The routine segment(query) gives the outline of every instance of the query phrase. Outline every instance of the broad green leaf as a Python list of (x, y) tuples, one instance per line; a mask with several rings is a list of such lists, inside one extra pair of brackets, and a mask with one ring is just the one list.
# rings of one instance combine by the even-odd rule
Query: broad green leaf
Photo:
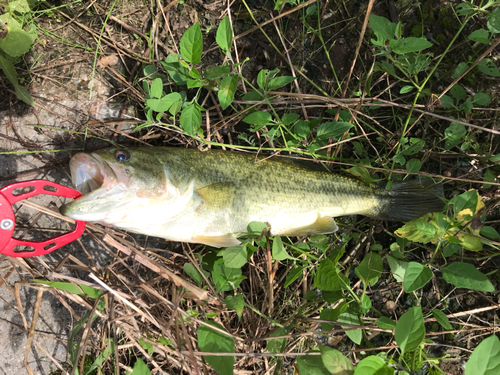
[(454, 72), (453, 77), (453, 78), (457, 78), (468, 69), (468, 64), (464, 62), (460, 62)]
[(458, 123), (452, 122), (449, 127), (445, 131), (445, 148), (448, 150), (454, 147), (460, 143), (463, 139), (467, 132), (464, 125)]
[[(279, 353), (283, 352), (286, 346), (286, 342), (287, 340), (286, 338), (283, 338), (279, 339), (267, 340), (266, 347), (267, 352), (274, 353)], [(285, 336), (288, 335), (289, 331), (284, 327), (280, 327), (274, 332), (269, 335), (269, 337)]]
[(230, 247), (222, 250), (222, 254), (224, 261), (224, 265), (229, 268), (240, 268), (246, 264), (248, 259), (247, 256), (247, 243), (242, 243), (242, 244)]
[(461, 16), (466, 16), (471, 14), (475, 12), (475, 10), (472, 4), (467, 2), (463, 2), (465, 3), (461, 3), (456, 6), (457, 10), (457, 14)]
[(26, 103), (32, 106), (35, 106), (33, 98), (29, 93), (25, 87), (18, 84), (15, 84), (14, 86), (16, 97)]
[(413, 37), (410, 37), (397, 40), (390, 40), (390, 46), (393, 51), (397, 54), (404, 54), (412, 52), (417, 52), (423, 50), (432, 46), (432, 44), (427, 39), (423, 37), (419, 38)]
[(301, 275), (303, 270), (305, 268), (297, 265), (295, 265), (287, 274), (284, 285), (284, 288), (286, 288), (292, 283)]
[(449, 321), (447, 316), (440, 310), (439, 309), (436, 309), (432, 310), (432, 313), (437, 322), (444, 328), (447, 330), (452, 330), (453, 328)]
[(320, 263), (317, 269), (316, 274), (314, 281), (314, 286), (320, 290), (329, 291), (334, 291), (342, 289), (338, 274), (334, 263), (330, 259), (326, 258)]
[(490, 226), (483, 226), (482, 228), (481, 226), (480, 233), (481, 235), (492, 239), (499, 239), (500, 237), (500, 235), (496, 229)]
[(410, 85), (405, 85), (407, 86), (403, 86), (400, 91), (400, 94), (404, 94), (409, 92), (413, 90), (414, 87)]
[(354, 372), (354, 375), (393, 375), (395, 372), (395, 370), (387, 365), (383, 359), (377, 356), (374, 355), (367, 357), (362, 360), (358, 363)]
[(331, 122), (326, 122), (321, 124), (318, 129), (317, 134), (317, 138), (325, 140), (331, 138), (335, 138), (339, 139), (348, 130), (353, 127), (353, 124), (347, 122), (337, 121), (333, 121)]
[(351, 363), (350, 360), (337, 350), (323, 345), (318, 345), (321, 353), (321, 358), (325, 367), (331, 374), (342, 375), (352, 375), (354, 372), (354, 368)]
[(183, 99), (180, 94), (176, 92), (165, 95), (160, 99), (148, 99), (145, 104), (154, 111), (160, 113), (168, 111), (172, 106), (175, 103)]
[(239, 319), (241, 320), (241, 318), (244, 306), (245, 305), (244, 298), (243, 294), (239, 293), (233, 296), (230, 296), (232, 295), (227, 296), (224, 300), (225, 303), (227, 308), (235, 310), (237, 314)]
[(0, 69), (2, 69), (5, 75), (12, 85), (16, 86), (19, 85), (17, 72), (16, 71), (14, 66), (13, 63), (5, 58), (0, 54)]
[[(198, 345), (201, 352), (226, 353), (235, 353), (235, 345), (234, 341), (231, 337), (204, 325), (200, 325), (197, 332), (198, 340)], [(208, 355), (203, 357), (208, 364), (220, 375), (232, 375), (235, 360), (235, 356), (212, 356)], [(223, 326), (215, 322), (209, 321), (205, 321), (210, 325), (225, 330)]]
[(309, 122), (304, 120), (298, 120), (293, 129), (294, 133), (303, 139), (307, 138), (310, 134), (311, 130), (309, 126)]
[(406, 270), (403, 282), (405, 292), (410, 293), (415, 291), (421, 288), (431, 280), (433, 274), (431, 270), (427, 267), (419, 263), (414, 262), (410, 262)]
[(267, 74), (270, 72), (266, 69), (261, 69), (263, 70), (259, 71), (257, 78), (257, 83), (260, 88), (263, 89), (265, 88), (266, 78), (267, 80)]
[(5, 26), (8, 32), (6, 36), (2, 39), (0, 39), (0, 47), (4, 52), (13, 57), (17, 57), (29, 51), (33, 42), (33, 36), (19, 27)]
[(425, 145), (425, 141), (423, 139), (417, 138), (410, 138), (409, 143), (410, 144), (405, 145), (403, 150), (401, 152), (402, 155), (412, 155), (417, 153), (422, 150)]
[(411, 159), (407, 161), (406, 166), (407, 171), (411, 173), (415, 173), (419, 171), (420, 171), (422, 165), (419, 159)]
[(150, 92), (151, 96), (152, 96), (155, 98), (159, 99), (162, 97), (163, 87), (163, 82), (161, 78), (157, 78), (151, 83)]
[(481, 198), (476, 190), (472, 189), (471, 190), (456, 196), (451, 199), (448, 204), (453, 206), (455, 215), (462, 221), (467, 221), (472, 219), (473, 215), (480, 209), (485, 206), (483, 202), (482, 202)]
[(396, 326), (397, 323), (393, 320), (390, 318), (384, 316), (377, 318), (377, 324), (380, 329), (385, 329), (394, 330)]
[(281, 120), (283, 123), (283, 125), (287, 126), (293, 124), (300, 116), (299, 114), (293, 113), (288, 113), (284, 115), (283, 116)]
[(219, 101), (223, 110), (224, 110), (232, 103), (237, 88), (238, 80), (237, 76), (230, 76), (224, 78), (221, 82), (219, 87), (219, 91), (217, 92)]
[(251, 221), (247, 226), (247, 232), (250, 234), (257, 236), (261, 236), (261, 234), (265, 231), (263, 230), (269, 231), (269, 226), (265, 223), (255, 221)]
[(224, 52), (225, 54), (229, 54), (231, 49), (232, 43), (233, 35), (231, 27), (230, 22), (227, 16), (225, 16), (220, 23), (217, 32), (216, 37), (216, 41), (219, 46)]
[(204, 76), (207, 79), (213, 80), (219, 78), (226, 76), (230, 74), (230, 70), (229, 66), (223, 65), (221, 66), (217, 66), (210, 68), (205, 71)]
[(138, 358), (134, 365), (131, 375), (151, 375), (151, 372), (145, 363), (139, 358)]
[(230, 291), (236, 289), (239, 285), (246, 277), (242, 276), (241, 269), (239, 268), (229, 268), (224, 265), (224, 259), (216, 260), (213, 267), (212, 278), (214, 282), (216, 288), (216, 292), (225, 291)]
[(82, 296), (85, 295), (91, 298), (95, 299), (103, 294), (103, 290), (98, 289), (88, 286), (80, 284), (75, 284), (67, 282), (61, 282), (38, 280), (34, 279), (33, 282), (35, 282), (62, 290)]
[(199, 109), (194, 104), (190, 104), (190, 105), (183, 109), (180, 117), (179, 121), (183, 129), (188, 135), (193, 136), (197, 134), (200, 128), (202, 120), (201, 113)]
[(146, 352), (151, 355), (154, 351), (154, 345), (151, 343), (143, 339), (138, 338), (137, 341)]
[[(490, 169), (487, 169), (484, 173), (483, 177), (484, 181), (493, 182), (495, 182), (496, 178), (494, 174), (492, 173)], [(493, 185), (485, 183), (484, 183), (483, 186), (484, 189), (488, 189)]]
[(189, 74), (189, 70), (180, 59), (180, 55), (176, 54), (168, 54), (165, 62), (161, 62), (167, 72), (173, 80), (177, 85), (186, 85), (187, 81), (191, 79)]
[(500, 341), (498, 337), (493, 335), (483, 340), (477, 347), (476, 347), (465, 365), (465, 375), (496, 375), (500, 373)]
[(393, 39), (396, 31), (396, 24), (391, 22), (384, 17), (378, 16), (372, 13), (369, 18), (369, 24), (373, 31), (376, 35), (381, 37), (382, 40), (388, 40)]
[(288, 76), (281, 76), (283, 77), (278, 77), (274, 78), (269, 81), (268, 86), (269, 90), (275, 90), (284, 86), (296, 80), (296, 77)]
[(478, 63), (477, 67), (479, 71), (489, 76), (498, 77), (500, 77), (500, 71), (494, 62), (490, 59), (485, 58)]
[[(332, 375), (332, 373), (326, 369), (323, 363), (321, 356), (317, 355), (307, 355), (303, 356), (299, 356), (297, 359), (297, 364), (300, 374), (313, 375)], [(315, 353), (310, 351), (306, 353)]]
[(183, 59), (191, 63), (196, 64), (201, 62), (201, 58), (203, 47), (202, 34), (200, 29), (199, 22), (197, 22), (185, 31), (181, 39), (180, 44), (180, 49), (181, 55)]
[(294, 259), (287, 252), (284, 247), (281, 237), (278, 236), (274, 238), (272, 248), (272, 258), (276, 260), (281, 261), (287, 259)]
[(455, 98), (458, 100), (461, 100), (466, 98), (467, 97), (467, 93), (463, 87), (464, 86), (458, 85), (460, 84), (455, 84), (450, 90), (450, 94)]
[(403, 353), (416, 349), (424, 339), (425, 333), (424, 321), (420, 305), (411, 308), (401, 316), (396, 325), (395, 332), (395, 339)]
[(348, 168), (348, 172), (355, 176), (360, 178), (365, 182), (368, 184), (375, 182), (380, 181), (380, 179), (375, 179), (371, 177), (368, 171), (365, 167), (356, 166), (349, 169)]
[(186, 263), (183, 265), (183, 269), (186, 273), (188, 275), (200, 286), (203, 281), (203, 277), (195, 266), (191, 263)]
[(494, 287), (485, 275), (478, 270), (472, 264), (460, 262), (456, 262), (451, 264), (443, 269), (443, 278), (449, 283), (458, 288), (463, 288), (487, 292), (494, 292), (495, 288)]
[(409, 262), (397, 259), (394, 257), (388, 254), (387, 259), (393, 276), (398, 282), (402, 282), (404, 279)]
[(272, 117), (270, 113), (265, 111), (258, 111), (250, 114), (245, 117), (242, 121), (249, 124), (256, 125), (266, 125), (272, 122)]
[(383, 269), (382, 260), (381, 256), (377, 253), (370, 252), (365, 256), (360, 265), (355, 268), (355, 274), (362, 280), (366, 283), (370, 283), (373, 279), (377, 279), (381, 276)]
[[(342, 323), (346, 323), (354, 325), (360, 325), (359, 317), (351, 306), (349, 306), (346, 311), (341, 314), (338, 319), (338, 322)], [(362, 339), (362, 330), (358, 329), (352, 330), (353, 327), (349, 326), (341, 326), (345, 329), (350, 328), (351, 330), (346, 331), (347, 336), (355, 343), (359, 345)]]
[[(334, 322), (336, 322), (341, 314), (347, 309), (348, 305), (349, 304), (345, 302), (340, 304), (334, 309), (326, 308), (322, 309), (320, 314), (320, 318), (324, 320), (328, 320)], [(334, 326), (332, 324), (326, 323), (321, 323), (321, 328), (323, 331), (327, 331), (332, 330)]]
[(364, 294), (361, 300), (361, 304), (360, 305), (361, 311), (363, 314), (367, 314), (370, 310), (372, 307), (372, 303), (369, 296), (365, 294)]
[(467, 37), (470, 39), (470, 40), (484, 44), (489, 44), (489, 33), (487, 30), (483, 29), (479, 29), (474, 31)]
[(487, 105), (491, 100), (491, 96), (486, 93), (478, 92), (480, 93), (475, 94), (472, 102), (475, 104), (482, 106)]
[(500, 8), (496, 7), (489, 13), (488, 18), (487, 26), (490, 32), (494, 34), (500, 33)]

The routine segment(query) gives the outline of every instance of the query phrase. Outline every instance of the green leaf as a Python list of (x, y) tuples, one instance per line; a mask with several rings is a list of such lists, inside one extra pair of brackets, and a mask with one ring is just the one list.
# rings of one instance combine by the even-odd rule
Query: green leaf
[(261, 236), (261, 234), (265, 231), (263, 230), (269, 231), (269, 226), (265, 223), (255, 221), (251, 221), (247, 226), (247, 232), (252, 235), (257, 236)]
[(0, 69), (2, 69), (5, 75), (12, 85), (16, 86), (19, 85), (18, 79), (18, 75), (13, 64), (13, 63), (6, 59), (0, 54)]
[(300, 116), (299, 114), (293, 113), (288, 113), (284, 115), (283, 116), (281, 120), (283, 124), (283, 125), (287, 126), (293, 124)]
[(0, 47), (4, 52), (13, 57), (17, 57), (29, 51), (34, 40), (33, 36), (19, 27), (4, 26), (7, 30), (7, 35), (2, 39), (0, 39)]
[(404, 279), (409, 262), (397, 259), (394, 257), (388, 254), (387, 258), (390, 268), (394, 278), (395, 278), (397, 282), (402, 282)]
[[(360, 325), (360, 321), (358, 316), (350, 305), (347, 310), (342, 313), (339, 317), (338, 322), (342, 323), (346, 323), (354, 325)], [(347, 336), (355, 343), (359, 345), (362, 339), (362, 329), (356, 329), (354, 330), (350, 330), (346, 331)], [(348, 328), (352, 329), (352, 326), (341, 326), (345, 329)]]
[(242, 121), (249, 124), (256, 125), (265, 125), (269, 124), (272, 120), (272, 117), (270, 113), (265, 111), (258, 111), (250, 114), (245, 117)]
[(500, 373), (500, 341), (498, 337), (493, 335), (483, 340), (477, 347), (476, 347), (465, 365), (465, 375), (495, 375)]
[(450, 90), (450, 94), (455, 98), (458, 100), (461, 100), (466, 98), (467, 97), (467, 93), (464, 88), (460, 85), (459, 84), (455, 84)]
[(488, 17), (487, 26), (490, 32), (494, 34), (500, 33), (500, 8), (496, 7), (489, 13)]
[(269, 90), (275, 90), (284, 86), (296, 80), (296, 77), (288, 76), (284, 76), (280, 77), (277, 77), (270, 80), (268, 86)]
[(154, 351), (154, 345), (151, 343), (143, 339), (138, 338), (137, 341), (141, 346), (144, 350), (145, 350), (151, 355)]
[(16, 97), (24, 102), (29, 105), (34, 106), (34, 102), (33, 98), (29, 93), (25, 87), (18, 84), (14, 85), (14, 86)]
[(139, 358), (138, 358), (134, 365), (131, 375), (151, 375), (151, 371), (150, 371), (145, 363)]
[(419, 38), (413, 37), (409, 37), (404, 39), (394, 40), (390, 40), (390, 46), (393, 51), (397, 54), (404, 54), (412, 52), (417, 52), (423, 50), (432, 46), (432, 44), (424, 37)]
[(449, 283), (458, 288), (463, 288), (487, 292), (493, 292), (496, 290), (486, 276), (478, 270), (472, 264), (460, 262), (456, 262), (451, 264), (443, 269), (443, 278)]
[[(317, 355), (306, 355), (304, 356), (299, 356), (296, 361), (300, 374), (313, 375), (331, 375), (332, 373), (326, 369), (324, 365), (321, 357)], [(314, 353), (312, 350), (306, 353)], [(336, 375), (342, 375), (341, 373)]]
[(214, 282), (216, 288), (216, 292), (225, 291), (230, 291), (236, 289), (239, 285), (246, 277), (242, 276), (241, 269), (239, 268), (231, 268), (224, 266), (224, 259), (218, 259), (214, 264), (212, 274), (212, 278)]
[(181, 39), (180, 44), (180, 50), (182, 58), (187, 61), (191, 63), (196, 64), (201, 62), (201, 58), (203, 47), (202, 35), (200, 27), (198, 22), (197, 22), (185, 31)]
[(487, 30), (483, 29), (479, 29), (474, 31), (468, 36), (469, 39), (473, 41), (478, 42), (485, 44), (489, 44), (489, 33)]
[(103, 294), (103, 290), (98, 289), (88, 286), (81, 284), (75, 284), (67, 282), (61, 282), (38, 280), (35, 279), (31, 281), (52, 287), (82, 296), (86, 295), (91, 298), (95, 299)]
[(187, 81), (191, 79), (189, 74), (189, 70), (180, 59), (180, 55), (176, 54), (168, 54), (166, 60), (167, 61), (161, 63), (164, 67), (174, 82), (178, 85), (186, 85)]
[(334, 291), (342, 289), (338, 274), (335, 265), (329, 258), (322, 260), (317, 269), (316, 274), (314, 281), (314, 286), (320, 290), (329, 291)]
[(372, 307), (372, 303), (368, 295), (364, 294), (362, 297), (360, 306), (362, 314), (367, 314), (370, 310)]
[(372, 280), (377, 279), (381, 276), (383, 269), (382, 260), (381, 256), (377, 253), (370, 252), (365, 256), (360, 265), (355, 268), (355, 274), (362, 280), (367, 284), (371, 282)]
[(404, 146), (404, 148), (400, 153), (403, 155), (412, 155), (417, 153), (422, 150), (425, 145), (425, 141), (423, 139), (417, 138), (410, 138), (410, 140), (409, 144)]
[(461, 16), (466, 16), (471, 14), (475, 12), (475, 10), (472, 4), (467, 2), (463, 2), (465, 3), (461, 3), (456, 6), (457, 10), (457, 14)]
[(354, 374), (354, 368), (351, 363), (349, 359), (345, 357), (342, 353), (337, 350), (323, 345), (318, 345), (321, 353), (321, 357), (323, 364), (328, 371), (332, 374), (343, 375), (350, 375)]
[(467, 132), (464, 125), (462, 124), (452, 122), (449, 127), (445, 130), (445, 149), (449, 150), (459, 144), (463, 139)]
[(419, 159), (411, 159), (407, 161), (406, 166), (407, 171), (411, 173), (415, 173), (419, 171), (420, 171), (422, 165)]
[(473, 103), (474, 103), (481, 106), (487, 105), (491, 100), (491, 97), (486, 93), (478, 92), (480, 93), (478, 93), (474, 95)]
[(498, 239), (500, 238), (500, 234), (498, 233), (496, 229), (490, 226), (483, 226), (482, 228), (481, 226), (480, 233), (481, 235), (492, 239)]
[[(234, 341), (231, 337), (204, 325), (200, 325), (197, 332), (198, 340), (198, 345), (201, 352), (226, 353), (235, 353), (235, 345)], [(203, 357), (208, 364), (220, 375), (232, 375), (235, 360), (235, 356), (212, 356), (208, 355)], [(208, 324), (221, 329), (225, 331), (224, 327), (216, 322), (206, 321)]]
[(453, 78), (457, 78), (468, 69), (468, 64), (464, 62), (460, 62), (454, 72), (453, 77)]
[(398, 163), (398, 164), (403, 165), (406, 163), (406, 159), (401, 153), (393, 156), (393, 160)]
[(243, 310), (245, 303), (243, 294), (239, 293), (237, 295), (231, 296), (232, 295), (227, 296), (224, 300), (225, 303), (227, 308), (235, 310), (237, 314), (239, 319), (241, 320)]
[(400, 91), (400, 94), (404, 94), (409, 92), (413, 90), (414, 87), (410, 85), (405, 85), (407, 86), (403, 86)]
[(216, 37), (216, 41), (219, 46), (224, 52), (225, 54), (229, 54), (231, 49), (232, 43), (233, 35), (231, 27), (230, 22), (227, 16), (225, 16), (220, 23), (217, 32)]
[(188, 275), (200, 286), (203, 281), (203, 277), (198, 270), (193, 264), (189, 263), (186, 263), (183, 265), (183, 269), (186, 273)]
[(287, 259), (295, 259), (289, 255), (286, 251), (283, 244), (281, 237), (278, 236), (274, 238), (272, 248), (272, 258), (276, 260), (281, 261)]
[(210, 68), (205, 71), (204, 76), (207, 79), (213, 80), (226, 76), (230, 74), (230, 70), (229, 66), (223, 65), (221, 66), (217, 66)]
[(330, 122), (326, 122), (321, 124), (318, 129), (317, 134), (317, 138), (326, 140), (330, 138), (335, 138), (340, 139), (343, 134), (347, 131), (353, 127), (353, 124), (347, 122), (339, 121), (334, 121)]
[(221, 251), (224, 261), (224, 265), (229, 268), (240, 268), (244, 266), (247, 262), (248, 258), (247, 257), (247, 243), (242, 243), (242, 244), (227, 248)]
[(375, 34), (380, 37), (381, 41), (393, 39), (396, 31), (396, 24), (391, 22), (384, 17), (378, 16), (372, 13), (371, 13), (369, 17), (369, 24)]
[[(286, 338), (283, 338), (279, 339), (267, 340), (266, 347), (267, 352), (274, 353), (280, 353), (284, 351), (286, 346), (286, 342), (287, 340)], [(280, 327), (274, 332), (269, 335), (269, 337), (285, 336), (288, 335), (289, 331), (284, 327)]]
[(424, 339), (425, 333), (424, 321), (420, 305), (411, 308), (401, 316), (396, 325), (395, 332), (395, 339), (403, 353), (416, 349)]
[(161, 78), (156, 78), (152, 83), (150, 89), (150, 94), (155, 98), (160, 99), (162, 95), (163, 89), (163, 82)]
[(388, 317), (382, 316), (377, 319), (377, 324), (380, 329), (385, 329), (394, 330), (396, 326), (396, 322)]
[(179, 121), (183, 129), (188, 135), (193, 136), (197, 134), (200, 128), (202, 120), (201, 113), (199, 109), (194, 104), (190, 104), (190, 105), (183, 109), (180, 117)]
[(297, 265), (295, 265), (287, 274), (284, 285), (284, 288), (286, 288), (291, 284), (301, 275), (303, 270), (305, 268)]
[[(341, 314), (347, 309), (348, 305), (349, 304), (345, 302), (338, 305), (335, 309), (325, 308), (321, 310), (320, 317), (323, 320), (328, 320), (334, 322), (336, 322)], [(332, 330), (334, 326), (332, 324), (326, 323), (321, 323), (321, 328), (323, 331), (327, 331)]]
[(382, 358), (373, 355), (368, 357), (367, 357), (360, 361), (357, 365), (355, 370), (354, 375), (393, 375), (395, 372), (395, 370), (387, 365)]
[(230, 76), (224, 78), (221, 82), (219, 87), (219, 91), (217, 92), (219, 101), (221, 105), (222, 110), (224, 110), (230, 105), (234, 98), (235, 93), (237, 88), (238, 80), (237, 76)]
[(433, 311), (432, 309), (432, 313), (437, 322), (444, 328), (447, 330), (452, 330), (453, 328), (451, 324), (449, 322), (448, 318), (442, 311), (438, 309), (434, 309)]
[(431, 270), (427, 267), (419, 263), (414, 262), (410, 262), (406, 270), (403, 282), (405, 292), (410, 293), (415, 291), (421, 288), (431, 280), (433, 274)]
[(485, 58), (478, 63), (477, 67), (479, 71), (489, 76), (498, 77), (500, 77), (500, 71), (494, 62), (490, 59)]
[(355, 176), (361, 178), (365, 183), (369, 184), (373, 182), (377, 182), (381, 180), (379, 179), (375, 179), (371, 177), (368, 171), (365, 167), (361, 167), (357, 166), (349, 169), (348, 168), (348, 172)]
[(182, 100), (182, 98), (180, 94), (175, 92), (165, 95), (163, 98), (159, 99), (148, 99), (146, 102), (147, 107), (151, 108), (152, 110), (156, 112), (161, 113), (168, 111), (172, 106), (172, 105), (178, 101)]

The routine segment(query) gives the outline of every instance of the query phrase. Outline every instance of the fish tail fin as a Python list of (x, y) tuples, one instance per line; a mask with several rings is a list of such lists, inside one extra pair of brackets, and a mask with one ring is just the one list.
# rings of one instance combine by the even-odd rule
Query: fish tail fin
[(399, 221), (409, 221), (431, 212), (441, 212), (445, 205), (444, 198), (443, 187), (441, 183), (437, 183), (430, 179), (424, 179), (420, 180), (412, 180), (401, 182), (393, 182), (392, 188), (382, 199), (384, 203), (378, 213), (372, 217), (384, 220)]

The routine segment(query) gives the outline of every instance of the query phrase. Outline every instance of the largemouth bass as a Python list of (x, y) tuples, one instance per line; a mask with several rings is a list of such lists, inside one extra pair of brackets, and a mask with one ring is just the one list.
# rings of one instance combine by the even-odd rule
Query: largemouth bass
[(204, 152), (193, 149), (154, 147), (141, 147), (126, 149), (110, 148), (89, 154), (81, 153), (74, 155), (70, 162), (73, 183), (84, 195), (61, 208), (61, 213), (73, 219), (95, 222), (137, 233), (178, 241), (204, 244), (217, 247), (238, 245), (237, 235), (245, 232), (248, 224), (253, 221), (269, 223), (272, 235), (296, 236), (332, 233), (338, 229), (333, 217), (358, 214), (379, 218), (405, 221), (442, 209), (444, 203), (437, 197), (439, 188), (424, 188), (419, 185), (404, 183), (393, 183), (393, 189), (389, 191), (374, 184), (368, 185), (353, 178), (348, 178), (325, 171), (314, 170), (285, 158), (275, 157), (265, 159), (252, 154), (212, 150)]

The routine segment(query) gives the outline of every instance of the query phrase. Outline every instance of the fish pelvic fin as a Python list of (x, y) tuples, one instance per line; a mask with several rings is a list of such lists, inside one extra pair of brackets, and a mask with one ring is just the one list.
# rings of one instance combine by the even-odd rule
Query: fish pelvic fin
[(396, 221), (410, 221), (431, 212), (441, 212), (445, 204), (442, 184), (436, 183), (430, 179), (424, 179), (420, 180), (416, 179), (403, 182), (393, 182), (392, 190), (386, 192), (389, 194), (381, 198), (382, 204), (378, 213), (370, 216), (378, 219)]
[(229, 183), (220, 182), (208, 185), (196, 190), (196, 192), (202, 199), (204, 203), (207, 208), (218, 209), (228, 206), (232, 201), (234, 197), (235, 193), (235, 188), (233, 184)]
[(201, 243), (210, 246), (218, 248), (235, 246), (241, 243), (238, 239), (228, 234), (226, 235), (214, 236), (210, 236), (198, 235), (193, 237), (193, 242), (197, 243)]
[(281, 233), (274, 234), (272, 227), (271, 230), (272, 235), (295, 236), (302, 236), (320, 234), (325, 234), (332, 233), (338, 230), (338, 227), (333, 218), (324, 216), (318, 216), (317, 220), (310, 224), (300, 227), (287, 229)]

